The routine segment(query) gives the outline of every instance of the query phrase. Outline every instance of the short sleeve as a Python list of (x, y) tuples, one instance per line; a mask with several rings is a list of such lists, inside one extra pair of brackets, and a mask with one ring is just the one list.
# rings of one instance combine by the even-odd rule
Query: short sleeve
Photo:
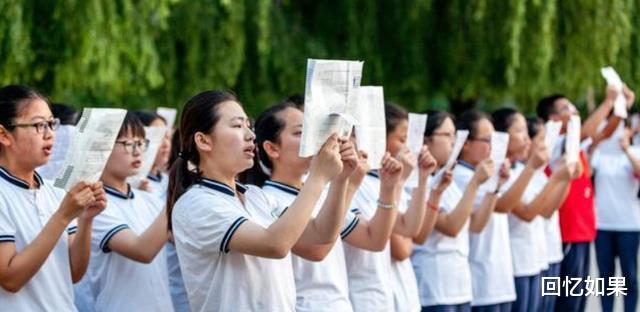
[(355, 212), (349, 211), (348, 211), (345, 216), (341, 230), (340, 235), (342, 239), (346, 238), (356, 227), (359, 222), (359, 216)]
[(600, 166), (601, 158), (601, 153), (599, 149), (596, 149), (596, 150), (593, 154), (590, 160), (590, 164), (593, 169), (596, 170)]
[(123, 230), (130, 228), (116, 206), (109, 202), (105, 210), (94, 218), (92, 228), (92, 245), (96, 247), (103, 252), (107, 253), (111, 251), (108, 247), (109, 242), (114, 235)]
[(66, 230), (68, 235), (71, 235), (76, 233), (77, 231), (77, 219), (73, 219), (68, 226)]
[(16, 226), (14, 222), (9, 213), (10, 206), (8, 208), (7, 202), (0, 197), (0, 242), (15, 242)]
[(248, 219), (246, 215), (232, 203), (212, 194), (189, 194), (189, 192), (182, 196), (173, 208), (172, 219), (174, 239), (180, 244), (186, 245), (195, 249), (210, 252), (229, 253), (229, 242), (239, 227)]

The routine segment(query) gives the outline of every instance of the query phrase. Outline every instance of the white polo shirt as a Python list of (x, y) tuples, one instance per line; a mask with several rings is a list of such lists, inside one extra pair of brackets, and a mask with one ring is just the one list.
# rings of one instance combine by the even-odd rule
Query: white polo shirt
[[(4, 168), (0, 167), (0, 244), (4, 242), (14, 242), (17, 253), (23, 251), (27, 245), (31, 243), (42, 230), (51, 217), (58, 209), (65, 194), (63, 190), (54, 187), (49, 181), (44, 182), (37, 172), (34, 177), (38, 184), (38, 188), (30, 189), (28, 183), (14, 176)], [(45, 261), (36, 274), (16, 293), (11, 293), (0, 287), (0, 310), (7, 311), (75, 311), (69, 254), (68, 235), (76, 232), (76, 223), (72, 223), (61, 236)]]
[[(395, 311), (420, 311), (421, 309), (420, 300), (417, 283), (416, 276), (413, 269), (410, 258), (400, 261), (396, 260), (390, 256), (391, 264), (392, 291), (393, 293)], [(408, 209), (411, 196), (407, 191), (407, 189), (403, 189), (402, 195), (398, 207), (398, 213), (405, 213)]]
[[(458, 234), (454, 237), (447, 236), (434, 229), (424, 244), (415, 246), (411, 259), (418, 283), (421, 306), (469, 304), (472, 299), (471, 273), (468, 260), (469, 250), (469, 219)], [(455, 183), (451, 183), (443, 193), (440, 202), (440, 213), (451, 213), (457, 206), (463, 196), (463, 192)]]
[(544, 220), (545, 230), (545, 234), (547, 249), (547, 260), (548, 264), (553, 264), (560, 263), (563, 259), (564, 255), (562, 245), (561, 233), (560, 228), (559, 222), (558, 211), (556, 210), (549, 219)]
[(246, 186), (236, 183), (237, 190), (244, 193), (245, 204), (241, 202), (232, 188), (222, 183), (207, 179), (202, 179), (178, 199), (172, 211), (173, 231), (185, 285), (193, 311), (295, 311), (295, 284), (290, 254), (283, 259), (263, 258), (229, 250), (228, 244), (238, 227), (247, 220), (265, 228), (269, 227), (283, 212), (275, 200), (256, 186)]
[[(595, 202), (597, 217), (597, 229), (609, 231), (640, 231), (640, 201), (637, 196), (640, 185), (640, 180), (634, 176), (631, 162), (619, 146), (610, 143), (611, 149), (606, 149), (599, 147), (595, 152), (591, 159), (591, 163), (594, 173)], [(640, 160), (640, 147), (634, 146), (630, 146), (630, 152), (635, 158)], [(619, 137), (615, 138), (619, 141)]]
[(147, 179), (149, 181), (149, 185), (152, 194), (159, 198), (161, 202), (166, 203), (168, 186), (168, 182), (169, 178), (167, 174), (163, 172), (159, 172), (161, 173), (157, 175), (148, 174)]
[[(521, 277), (537, 275), (548, 266), (546, 252), (546, 240), (545, 235), (544, 222), (539, 215), (529, 222), (521, 219), (513, 213), (509, 213), (508, 219), (509, 223), (509, 230), (513, 267), (513, 272), (515, 277)], [(526, 187), (521, 199), (524, 204), (529, 204), (538, 196), (545, 186), (548, 180), (543, 171), (536, 171)], [(507, 190), (513, 185), (523, 171), (526, 166), (520, 162), (516, 162), (513, 167), (508, 181), (505, 184), (503, 189)]]
[(165, 252), (161, 250), (151, 263), (147, 264), (134, 261), (110, 250), (108, 244), (111, 238), (120, 231), (127, 229), (138, 235), (146, 231), (162, 211), (163, 205), (152, 195), (146, 192), (134, 190), (130, 187), (128, 193), (124, 194), (115, 189), (105, 185), (105, 191), (107, 195), (107, 208), (100, 214), (94, 218), (93, 225), (91, 248), (92, 253), (89, 271), (92, 291), (95, 296), (96, 311), (173, 311), (168, 284), (168, 277)]
[[(508, 221), (506, 214), (493, 212), (483, 230), (479, 233), (470, 233), (470, 246), (469, 261), (471, 270), (473, 295), (472, 306), (489, 305), (514, 301), (516, 297), (510, 247)], [(474, 173), (474, 169), (467, 163), (459, 161), (453, 172), (453, 180), (461, 190), (466, 188)], [(474, 211), (480, 207), (486, 193), (483, 188), (479, 188), (474, 203)]]
[[(391, 268), (389, 243), (381, 252), (374, 252), (354, 247), (345, 241), (344, 246), (349, 282), (349, 295), (354, 311), (392, 311), (394, 307), (391, 279)], [(360, 214), (360, 218), (371, 219), (378, 208), (377, 202), (379, 195), (380, 181), (376, 172), (370, 172), (365, 176), (361, 185), (354, 196), (351, 206), (353, 211)]]
[[(318, 262), (309, 261), (293, 254), (292, 259), (296, 290), (296, 311), (353, 311), (349, 299), (348, 280), (342, 241), (338, 239), (331, 250), (323, 260)], [(272, 196), (283, 209), (291, 205), (300, 191), (296, 187), (273, 181), (266, 181), (262, 189), (266, 193)], [(356, 214), (349, 211), (345, 216), (340, 234), (341, 238), (347, 237), (356, 226), (359, 220)], [(325, 189), (315, 208), (312, 216), (316, 217), (320, 211), (328, 193)]]

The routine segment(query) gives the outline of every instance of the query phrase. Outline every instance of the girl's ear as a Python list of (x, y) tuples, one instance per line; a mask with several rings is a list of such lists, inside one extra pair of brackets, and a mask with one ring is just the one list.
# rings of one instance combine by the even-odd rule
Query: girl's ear
[(212, 142), (211, 138), (207, 135), (201, 132), (196, 132), (194, 135), (194, 141), (198, 150), (206, 152), (209, 152), (213, 150)]
[(4, 126), (0, 125), (0, 145), (5, 146), (9, 146), (11, 143), (10, 137), (10, 133)]
[(264, 141), (261, 147), (265, 152), (268, 156), (269, 158), (274, 159), (278, 159), (280, 156), (279, 146), (276, 144), (272, 142), (267, 140), (268, 141)]

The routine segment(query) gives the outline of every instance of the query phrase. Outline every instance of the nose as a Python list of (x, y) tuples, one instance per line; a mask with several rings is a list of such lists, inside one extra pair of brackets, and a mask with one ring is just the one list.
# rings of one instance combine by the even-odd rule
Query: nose
[(247, 132), (245, 137), (247, 141), (254, 141), (256, 137), (255, 133), (249, 128), (247, 126)]

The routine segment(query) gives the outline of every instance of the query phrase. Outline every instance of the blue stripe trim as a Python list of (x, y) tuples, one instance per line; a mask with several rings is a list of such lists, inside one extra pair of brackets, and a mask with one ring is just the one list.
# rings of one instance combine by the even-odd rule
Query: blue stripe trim
[[(204, 178), (200, 178), (202, 179), (198, 182), (199, 184), (214, 190), (221, 192), (230, 196), (235, 196), (235, 192), (233, 188), (223, 183), (210, 179)], [(242, 194), (246, 192), (247, 188), (246, 186), (236, 181), (236, 190)]]
[[(3, 167), (0, 166), (0, 177), (4, 178), (7, 181), (15, 185), (24, 189), (30, 189), (30, 184), (23, 180), (14, 176), (7, 170)], [(43, 185), (43, 181), (40, 175), (35, 171), (34, 172), (34, 178), (37, 184), (37, 188), (39, 188)]]
[(77, 232), (77, 226), (73, 226), (67, 229), (67, 232), (70, 236), (70, 234), (73, 234)]
[(379, 179), (380, 178), (379, 173), (379, 171), (377, 170), (372, 170), (368, 172), (367, 171), (367, 175), (368, 175), (375, 178)]
[(362, 213), (358, 208), (354, 208), (350, 210), (351, 212), (357, 215), (358, 214), (362, 214)]
[(465, 168), (469, 169), (473, 171), (475, 170), (475, 167), (469, 163), (463, 160), (458, 160), (457, 163), (458, 164)]
[(239, 226), (243, 223), (248, 220), (247, 218), (243, 217), (238, 217), (232, 224), (226, 232), (221, 243), (220, 247), (220, 251), (226, 253), (230, 252), (229, 251), (228, 245), (233, 235)]
[(342, 239), (343, 239), (349, 235), (356, 227), (359, 222), (359, 218), (357, 215), (348, 226), (340, 234)]
[(14, 242), (15, 240), (15, 236), (13, 235), (0, 235), (0, 242)]
[(125, 224), (121, 224), (117, 226), (108, 231), (106, 235), (104, 236), (99, 245), (100, 249), (105, 253), (108, 253), (112, 251), (108, 248), (108, 243), (112, 237), (116, 234), (121, 231), (129, 228), (129, 226)]
[(149, 174), (147, 177), (147, 179), (155, 182), (161, 182), (162, 180), (162, 175), (163, 174), (159, 173), (156, 175)]
[(300, 189), (297, 188), (284, 183), (274, 181), (270, 180), (265, 181), (265, 186), (269, 186), (278, 189), (282, 191), (296, 196), (300, 193)]
[(134, 194), (129, 184), (127, 184), (127, 194), (124, 194), (118, 190), (114, 188), (107, 185), (104, 185), (103, 187), (106, 193), (115, 197), (123, 199), (132, 199), (134, 198)]
[(284, 216), (284, 214), (288, 209), (290, 207), (286, 206), (288, 207), (285, 207), (283, 211), (280, 213), (279, 217), (282, 217), (283, 214)]

